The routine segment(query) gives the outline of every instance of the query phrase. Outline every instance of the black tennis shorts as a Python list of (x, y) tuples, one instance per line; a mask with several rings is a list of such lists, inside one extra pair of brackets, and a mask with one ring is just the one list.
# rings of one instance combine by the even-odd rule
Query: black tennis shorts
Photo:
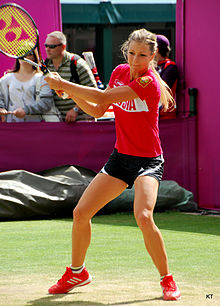
[(134, 183), (135, 179), (139, 176), (152, 176), (160, 182), (162, 178), (164, 167), (164, 159), (162, 155), (155, 157), (141, 157), (129, 155), (118, 153), (117, 149), (114, 149), (113, 153), (110, 155), (109, 159), (100, 172), (107, 174), (122, 180), (128, 184), (128, 189), (131, 189)]

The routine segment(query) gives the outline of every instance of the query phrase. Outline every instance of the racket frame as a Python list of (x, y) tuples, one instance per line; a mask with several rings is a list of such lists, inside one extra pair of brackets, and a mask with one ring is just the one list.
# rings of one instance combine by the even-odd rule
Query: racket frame
[[(44, 62), (42, 59), (39, 43), (39, 32), (38, 30), (35, 22), (28, 12), (22, 7), (20, 5), (13, 3), (6, 3), (0, 6), (0, 12), (2, 7), (14, 7), (26, 14), (32, 23), (34, 27), (36, 35), (36, 41), (33, 47), (24, 54), (20, 56), (19, 55), (15, 55), (9, 54), (9, 53), (2, 50), (0, 45), (0, 52), (5, 55), (12, 58), (19, 59), (28, 63), (36, 67), (41, 69), (44, 74), (50, 73)], [(39, 60), (40, 65), (24, 57), (26, 56), (30, 53), (34, 51), (36, 48), (37, 49)]]
[(1, 8), (8, 6), (14, 7), (17, 8), (25, 13), (30, 19), (34, 26), (36, 33), (36, 42), (34, 46), (24, 54), (20, 56), (13, 55), (3, 51), (2, 49), (1, 51), (1, 45), (0, 48), (0, 52), (3, 53), (3, 54), (16, 59), (19, 58), (21, 58), (27, 56), (30, 52), (34, 51), (34, 50), (38, 45), (39, 47), (39, 33), (36, 24), (33, 19), (27, 11), (19, 5), (14, 3), (6, 3), (0, 6), (0, 10), (1, 12)]

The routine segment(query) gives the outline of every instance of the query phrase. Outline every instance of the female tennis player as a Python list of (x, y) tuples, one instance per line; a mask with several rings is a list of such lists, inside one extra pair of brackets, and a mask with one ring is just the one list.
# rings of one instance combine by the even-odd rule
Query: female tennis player
[(167, 256), (162, 236), (153, 219), (153, 212), (156, 202), (159, 184), (162, 177), (164, 161), (159, 137), (158, 124), (159, 103), (160, 97), (164, 107), (167, 110), (169, 100), (173, 100), (167, 87), (154, 68), (154, 58), (157, 48), (157, 42), (156, 35), (144, 29), (140, 29), (131, 33), (128, 39), (122, 46), (122, 51), (128, 63), (116, 67), (112, 73), (108, 88), (104, 91), (71, 83), (60, 78), (58, 74), (54, 73), (45, 78), (51, 88), (57, 91), (60, 95), (65, 92), (87, 113), (97, 118), (102, 116), (111, 104), (115, 114), (116, 136), (115, 148), (108, 161), (86, 189), (74, 210), (73, 215), (72, 244), (72, 263), (58, 282), (49, 289), (49, 294), (61, 294), (66, 293), (76, 287), (85, 285), (91, 282), (91, 276), (87, 271), (84, 263), (91, 236), (91, 218), (104, 206), (134, 184), (135, 193), (134, 204), (134, 215), (137, 223), (142, 232), (146, 248), (159, 272), (161, 278), (160, 282), (165, 300), (176, 300), (181, 298), (180, 292), (169, 270)]

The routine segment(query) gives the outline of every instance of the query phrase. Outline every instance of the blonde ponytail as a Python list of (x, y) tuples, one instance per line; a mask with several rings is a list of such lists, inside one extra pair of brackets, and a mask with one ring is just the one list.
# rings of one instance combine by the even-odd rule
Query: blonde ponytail
[(168, 108), (173, 108), (175, 105), (176, 104), (174, 99), (172, 95), (171, 89), (169, 87), (166, 83), (167, 82), (163, 81), (159, 74), (156, 70), (154, 66), (152, 64), (151, 68), (157, 79), (160, 85), (161, 94), (161, 98), (160, 100), (162, 104), (164, 112), (165, 110), (166, 112)]

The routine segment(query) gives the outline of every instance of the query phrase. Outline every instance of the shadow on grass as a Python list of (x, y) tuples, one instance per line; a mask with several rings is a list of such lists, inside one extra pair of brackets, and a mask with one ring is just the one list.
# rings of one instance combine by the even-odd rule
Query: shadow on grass
[[(198, 233), (213, 235), (220, 235), (220, 218), (216, 216), (206, 215), (196, 215), (186, 214), (181, 212), (175, 211), (168, 211), (164, 212), (154, 212), (154, 219), (157, 226), (161, 229), (175, 231)], [(92, 224), (99, 224), (115, 226), (124, 226), (137, 227), (136, 221), (134, 217), (133, 212), (122, 212), (124, 213), (106, 214), (107, 215), (100, 214), (94, 216), (92, 220)], [(58, 221), (68, 222), (72, 222), (72, 218), (63, 218)]]
[(86, 306), (86, 305), (90, 306), (94, 305), (95, 306), (104, 305), (106, 304), (94, 302), (88, 301), (78, 301), (80, 300), (72, 301), (60, 301), (61, 298), (67, 295), (66, 294), (62, 295), (62, 294), (57, 295), (49, 295), (46, 297), (44, 297), (34, 300), (28, 302), (27, 305), (34, 306), (41, 306), (46, 305), (44, 306), (57, 305), (73, 305)]
[[(128, 305), (132, 305), (132, 304), (136, 305), (138, 304), (150, 302), (158, 300), (162, 300), (162, 297), (146, 299), (139, 300), (123, 301), (125, 302), (108, 303), (106, 304), (97, 302), (85, 301), (78, 301), (80, 300), (74, 301), (57, 301), (57, 299), (61, 299), (67, 295), (65, 294), (61, 294), (57, 295), (51, 295), (31, 301), (28, 302), (27, 305), (34, 306), (41, 306), (46, 305), (44, 306), (57, 305), (67, 305), (92, 306), (92, 305), (97, 306), (105, 306)], [(75, 295), (78, 293), (68, 293), (68, 295), (70, 294)]]
[[(170, 212), (157, 213), (159, 212), (154, 213), (155, 222), (160, 229), (175, 231), (191, 232), (195, 233), (199, 233), (213, 235), (220, 235), (220, 218), (211, 216), (196, 215), (192, 215), (186, 214), (180, 212), (176, 212), (168, 211)], [(132, 226), (137, 227), (137, 225), (133, 215), (133, 213), (120, 213), (112, 215), (103, 215), (95, 216), (92, 222), (95, 224), (101, 224), (121, 226)]]

